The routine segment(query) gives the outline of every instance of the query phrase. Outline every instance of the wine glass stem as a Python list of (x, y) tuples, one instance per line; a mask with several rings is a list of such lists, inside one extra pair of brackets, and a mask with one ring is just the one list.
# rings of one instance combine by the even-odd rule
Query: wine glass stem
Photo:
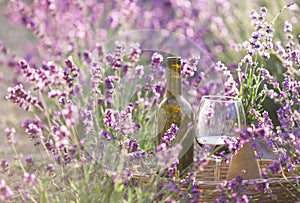
[(214, 181), (219, 181), (220, 175), (220, 170), (221, 162), (221, 158), (215, 158), (215, 162), (216, 164), (214, 174)]

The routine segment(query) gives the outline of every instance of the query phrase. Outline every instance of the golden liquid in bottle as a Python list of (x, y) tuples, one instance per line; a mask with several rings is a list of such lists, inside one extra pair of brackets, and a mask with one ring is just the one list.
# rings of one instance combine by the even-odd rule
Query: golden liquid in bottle
[(184, 175), (189, 166), (191, 166), (193, 162), (194, 150), (194, 138), (193, 117), (193, 113), (192, 109), (190, 105), (187, 101), (182, 95), (181, 90), (181, 57), (169, 57), (167, 60), (167, 68), (166, 72), (167, 76), (167, 85), (166, 96), (160, 104), (156, 113), (156, 145), (161, 144), (162, 138), (163, 136), (171, 126), (174, 123), (179, 129), (175, 139), (172, 143), (171, 147), (178, 143), (181, 144), (182, 148), (180, 152), (178, 157), (179, 161), (178, 168), (180, 175)]

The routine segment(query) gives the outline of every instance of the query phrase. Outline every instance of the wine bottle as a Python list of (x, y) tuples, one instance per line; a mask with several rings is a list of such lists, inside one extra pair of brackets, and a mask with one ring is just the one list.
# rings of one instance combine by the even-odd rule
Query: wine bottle
[(159, 105), (156, 114), (156, 144), (157, 146), (162, 143), (162, 138), (169, 128), (174, 124), (179, 128), (178, 132), (170, 147), (174, 146), (174, 145), (179, 143), (182, 148), (180, 152), (178, 157), (179, 161), (177, 168), (181, 177), (193, 163), (194, 149), (194, 138), (193, 117), (193, 113), (192, 109), (190, 105), (187, 101), (182, 95), (181, 84), (181, 57), (168, 57), (167, 60), (166, 78), (167, 78), (166, 96)]

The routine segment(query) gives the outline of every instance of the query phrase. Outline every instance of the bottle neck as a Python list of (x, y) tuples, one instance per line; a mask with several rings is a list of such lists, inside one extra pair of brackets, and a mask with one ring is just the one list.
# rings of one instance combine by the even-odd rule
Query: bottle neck
[(172, 60), (168, 60), (167, 69), (166, 68), (167, 84), (167, 98), (171, 98), (174, 97), (179, 96), (182, 94), (181, 89), (181, 61), (179, 60), (176, 61)]

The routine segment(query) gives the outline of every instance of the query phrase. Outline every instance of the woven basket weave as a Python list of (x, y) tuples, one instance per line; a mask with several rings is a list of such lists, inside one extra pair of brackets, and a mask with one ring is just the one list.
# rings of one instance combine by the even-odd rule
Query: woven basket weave
[[(283, 178), (281, 174), (277, 174), (277, 175), (273, 177), (265, 180), (269, 183), (269, 189), (267, 192), (261, 191), (257, 192), (254, 186), (253, 181), (249, 181), (245, 180), (244, 184), (248, 183), (247, 190), (247, 194), (250, 198), (250, 202), (262, 202), (266, 203), (283, 202), (281, 203), (290, 202), (296, 202), (300, 200), (300, 190), (299, 192), (300, 184), (300, 177), (294, 178), (288, 177), (288, 174), (285, 175), (289, 178)], [(196, 171), (196, 179), (200, 186), (200, 190), (201, 194), (200, 198), (200, 202), (214, 202), (215, 199), (219, 197), (220, 193), (216, 189), (218, 185), (219, 185), (226, 179), (229, 165), (222, 161), (220, 168), (220, 181), (214, 181), (214, 177), (215, 161), (209, 161), (208, 165), (205, 166), (203, 171)], [(274, 162), (271, 160), (260, 160), (259, 162), (260, 168), (268, 168), (269, 164)], [(146, 184), (149, 178), (142, 176), (134, 176), (134, 179), (140, 183)], [(261, 179), (262, 182), (265, 179)]]

